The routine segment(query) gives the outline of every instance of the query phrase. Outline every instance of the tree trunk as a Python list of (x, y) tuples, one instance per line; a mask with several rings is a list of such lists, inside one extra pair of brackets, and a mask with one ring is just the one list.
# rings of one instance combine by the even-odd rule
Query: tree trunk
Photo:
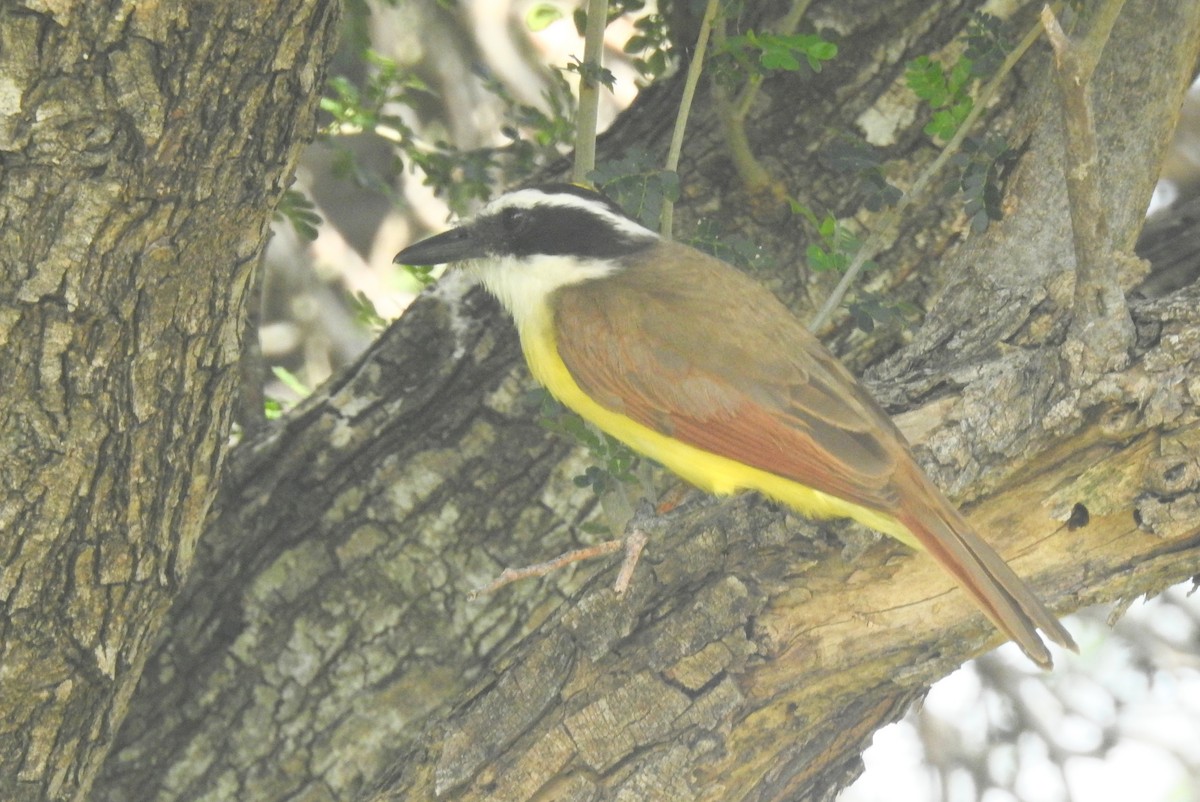
[[(578, 569), (470, 602), (467, 592), (498, 572), (566, 550), (595, 505), (569, 482), (581, 463), (563, 440), (540, 431), (512, 330), (491, 302), (453, 277), (427, 294), (361, 359), (269, 432), (239, 447), (162, 643), (155, 651), (96, 795), (98, 799), (421, 799), (824, 799), (857, 773), (861, 748), (933, 681), (999, 641), (991, 626), (928, 560), (882, 541), (848, 561), (826, 529), (795, 520), (754, 496), (682, 510), (652, 540), (627, 596), (612, 595), (613, 567)], [(1138, 340), (1111, 366), (1087, 359), (1072, 306), (1075, 261), (1065, 188), (1061, 101), (1046, 46), (1027, 55), (987, 124), (1018, 152), (1004, 191), (1005, 218), (968, 237), (958, 201), (929, 203), (906, 217), (870, 286), (891, 298), (921, 301), (930, 310), (905, 348), (897, 331), (862, 342), (844, 324), (829, 332), (900, 419), (925, 464), (1015, 568), (1059, 611), (1155, 591), (1200, 571), (1196, 461), (1200, 293), (1193, 287), (1131, 307)], [(818, 76), (788, 73), (767, 80), (749, 126), (751, 149), (788, 192), (810, 207), (873, 224), (856, 189), (817, 155), (864, 119), (888, 124), (889, 176), (903, 188), (936, 154), (901, 77), (908, 59), (949, 49), (965, 23), (961, 6), (949, 3), (876, 4), (863, 1), (810, 9), (810, 21), (840, 33), (841, 55)], [(1132, 249), (1162, 151), (1200, 48), (1200, 18), (1193, 4), (1127, 4), (1092, 83), (1113, 259)], [(771, 193), (749, 193), (738, 183), (712, 106), (700, 102), (685, 151), (683, 219), (717, 218), (778, 256), (782, 268), (764, 280), (798, 308), (828, 283), (797, 270), (808, 234)], [(668, 87), (648, 92), (606, 140), (609, 155), (633, 144), (663, 148), (676, 94)], [(1141, 273), (1124, 258), (1126, 290)]]
[(6, 800), (84, 799), (109, 748), (170, 603), (192, 561), (228, 447), (248, 285), (268, 234), (269, 215), (291, 175), (302, 139), (313, 131), (315, 99), (336, 28), (336, 4), (312, 0), (282, 2), (10, 3), (0, 9), (0, 389), (0, 475), (0, 721), (0, 797)]

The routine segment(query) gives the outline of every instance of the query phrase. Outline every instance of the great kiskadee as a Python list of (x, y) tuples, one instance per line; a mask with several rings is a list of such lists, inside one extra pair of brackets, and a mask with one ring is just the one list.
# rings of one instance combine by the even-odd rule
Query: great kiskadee
[(555, 184), (513, 191), (489, 203), (472, 220), (403, 250), (394, 261), (412, 265), (457, 263), (478, 277), (513, 317), (531, 373), (557, 399), (588, 421), (702, 489), (718, 495), (753, 489), (812, 518), (848, 517), (930, 554), (961, 584), (993, 622), (1039, 666), (1051, 667), (1051, 655), (1035, 630), (1040, 629), (1054, 642), (1075, 650), (1071, 635), (918, 467), (902, 434), (865, 389), (772, 293), (730, 265), (690, 247), (664, 239), (631, 219), (602, 194), (573, 185)]

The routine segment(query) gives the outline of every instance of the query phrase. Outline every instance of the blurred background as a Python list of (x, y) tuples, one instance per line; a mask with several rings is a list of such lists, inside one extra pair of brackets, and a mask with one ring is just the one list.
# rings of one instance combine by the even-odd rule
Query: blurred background
[[(454, 214), (466, 213), (503, 185), (562, 166), (570, 148), (577, 73), (569, 67), (583, 54), (572, 2), (531, 0), (460, 0), (456, 3), (349, 0), (341, 50), (324, 103), (322, 136), (309, 150), (275, 225), (262, 287), (260, 333), (266, 394), (276, 408), (286, 408), (360, 354), (387, 323), (397, 317), (428, 280), (392, 264), (392, 256), (409, 242), (442, 229)], [(901, 722), (878, 732), (862, 777), (841, 795), (842, 802), (885, 800), (970, 800), (1038, 802), (1124, 800), (1175, 802), (1200, 799), (1200, 600), (1182, 586), (1126, 609), (1089, 609), (1066, 621), (1082, 647), (1080, 656), (1056, 654), (1057, 671), (1037, 673), (1011, 644), (969, 664), (937, 685)], [(1168, 283), (1194, 281), (1200, 249), (1200, 89), (1192, 87), (1138, 253), (1167, 265), (1153, 280)], [(607, 126), (649, 84), (675, 69), (670, 16), (653, 3), (625, 2), (606, 31), (606, 66), (614, 75), (613, 91), (602, 92), (601, 127)]]

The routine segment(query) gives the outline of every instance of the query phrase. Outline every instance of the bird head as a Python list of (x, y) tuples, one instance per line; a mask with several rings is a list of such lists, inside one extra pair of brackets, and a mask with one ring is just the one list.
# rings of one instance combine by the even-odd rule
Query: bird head
[(601, 278), (626, 268), (633, 257), (662, 241), (658, 235), (625, 215), (618, 206), (601, 193), (572, 184), (550, 184), (512, 191), (488, 203), (476, 216), (443, 233), (410, 246), (396, 255), (394, 262), (413, 265), (450, 264), (463, 267), (478, 278), (519, 321), (530, 306), (541, 304), (558, 287)]
[(597, 259), (617, 259), (652, 244), (659, 237), (629, 217), (612, 201), (601, 193), (573, 184), (560, 183), (543, 185), (510, 192), (490, 202), (474, 217), (445, 232), (410, 246), (396, 256), (395, 262), (413, 265), (431, 265), (503, 259), (533, 261), (540, 257), (571, 257), (582, 260)]

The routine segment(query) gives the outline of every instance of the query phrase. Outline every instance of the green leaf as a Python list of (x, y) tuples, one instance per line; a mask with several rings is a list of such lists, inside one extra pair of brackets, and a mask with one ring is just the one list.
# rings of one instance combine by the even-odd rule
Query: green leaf
[(572, 61), (562, 69), (579, 74), (582, 80), (592, 85), (603, 85), (611, 91), (615, 88), (616, 76), (608, 69), (598, 64), (586, 63), (571, 55)]
[(956, 97), (961, 97), (969, 83), (974, 80), (971, 61), (964, 57), (959, 59), (951, 69), (950, 73), (947, 79), (947, 85), (950, 92)]
[(306, 386), (299, 378), (282, 366), (272, 366), (271, 370), (278, 380), (299, 396), (303, 398), (311, 394), (311, 389)]
[(315, 205), (302, 193), (293, 189), (287, 189), (280, 199), (274, 214), (274, 219), (280, 221), (285, 220), (289, 222), (298, 236), (302, 239), (309, 241), (315, 240), (318, 235), (318, 228), (324, 220), (315, 212)]
[(795, 71), (799, 69), (800, 63), (788, 50), (776, 48), (768, 48), (763, 50), (760, 60), (763, 67), (769, 70), (780, 70)]
[(361, 289), (350, 298), (350, 305), (358, 321), (369, 328), (376, 330), (381, 330), (387, 326), (388, 321), (381, 316), (373, 302)]
[(972, 18), (967, 27), (967, 46), (963, 55), (971, 61), (973, 75), (981, 79), (992, 76), (1002, 64), (1013, 46), (1008, 40), (1008, 27), (1005, 22), (994, 16), (979, 11), (972, 13)]
[(820, 61), (826, 61), (831, 60), (837, 56), (838, 52), (838, 47), (835, 43), (823, 40), (818, 39), (807, 46), (806, 51), (810, 59), (816, 59)]
[(920, 98), (927, 101), (935, 108), (943, 105), (947, 96), (946, 81), (941, 65), (926, 56), (921, 56), (909, 62), (906, 69), (905, 78), (908, 87)]
[(925, 126), (924, 131), (931, 136), (936, 136), (944, 140), (951, 139), (970, 112), (973, 106), (973, 101), (969, 98), (965, 98), (958, 103), (951, 107), (935, 112), (929, 123)]
[(827, 214), (825, 218), (821, 220), (818, 230), (824, 240), (832, 241), (837, 230), (837, 220), (831, 216)]
[(868, 310), (861, 305), (856, 303), (852, 303), (848, 306), (848, 310), (857, 328), (866, 333), (871, 333), (875, 327), (875, 321)]
[(649, 46), (649, 41), (648, 37), (639, 34), (635, 34), (628, 39), (623, 48), (623, 52), (630, 54), (635, 54)]
[(625, 158), (604, 162), (586, 177), (607, 193), (628, 213), (648, 228), (656, 229), (660, 220), (664, 200), (677, 201), (680, 189), (678, 173), (657, 168), (657, 160), (645, 149), (634, 147), (627, 150)]
[(431, 265), (401, 265), (402, 270), (424, 288), (432, 284), (437, 280), (432, 274), (436, 267)]
[[(802, 65), (801, 58), (815, 73), (820, 71), (822, 62), (834, 58), (837, 53), (837, 45), (818, 36), (811, 34), (782, 35), (756, 32), (751, 30), (742, 35), (728, 37), (724, 45), (713, 52), (718, 61), (714, 68), (719, 79), (727, 83), (731, 74), (740, 70), (752, 75), (773, 70), (798, 71)], [(722, 60), (731, 61), (723, 65)]]
[(532, 32), (540, 32), (564, 17), (560, 7), (550, 3), (536, 3), (527, 10), (525, 17), (526, 28)]
[(609, 490), (614, 481), (629, 483), (637, 482), (632, 470), (640, 458), (621, 442), (593, 428), (574, 413), (564, 408), (544, 391), (539, 391), (542, 396), (542, 412), (539, 422), (543, 428), (569, 437), (587, 449), (595, 464), (587, 467), (583, 474), (572, 478), (577, 487), (591, 487), (598, 496)]

